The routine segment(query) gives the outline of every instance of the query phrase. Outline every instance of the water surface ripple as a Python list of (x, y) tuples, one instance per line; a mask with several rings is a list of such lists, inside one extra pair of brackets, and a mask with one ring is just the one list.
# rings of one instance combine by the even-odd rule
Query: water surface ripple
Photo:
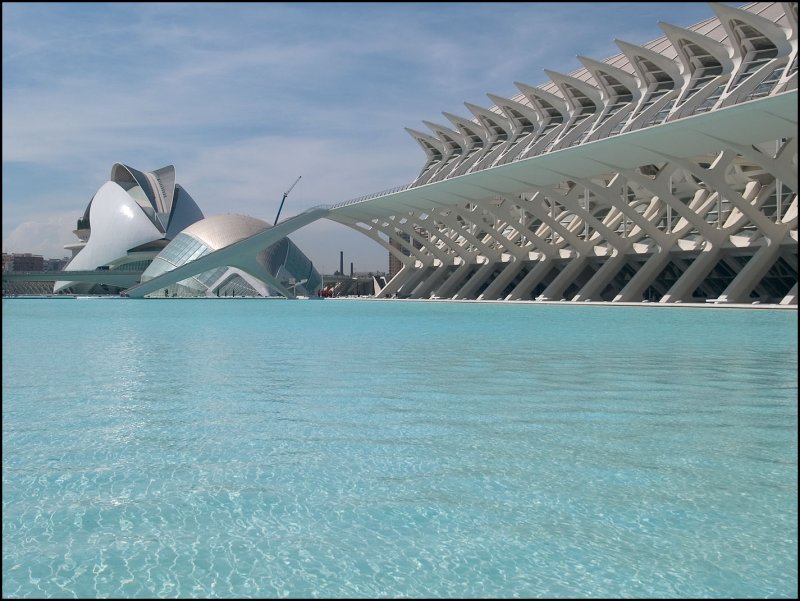
[(790, 311), (347, 301), (149, 300), (3, 300), (3, 505), (2, 597), (564, 597), (797, 597), (797, 312)]

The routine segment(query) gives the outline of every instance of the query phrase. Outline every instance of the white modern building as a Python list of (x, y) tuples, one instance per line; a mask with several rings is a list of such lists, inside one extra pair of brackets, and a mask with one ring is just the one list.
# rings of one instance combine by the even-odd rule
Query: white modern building
[(444, 112), (445, 123), (423, 122), (429, 131), (408, 130), (426, 154), (420, 175), (408, 185), (328, 207), (328, 218), (348, 226), (386, 247), (399, 269), (378, 296), (411, 298), (508, 299), (631, 302), (797, 303), (797, 107), (798, 3), (758, 2), (738, 8), (710, 2), (708, 19), (686, 29), (659, 22), (663, 35), (643, 46), (617, 41), (619, 52), (603, 60), (579, 56), (583, 68), (568, 74), (545, 70), (549, 81), (538, 86), (516, 83), (519, 93), (511, 99), (489, 94), (490, 107), (466, 104), (466, 117)]
[[(274, 268), (280, 262), (263, 251), (300, 227), (323, 217), (342, 223), (386, 247), (397, 269), (378, 297), (676, 303), (681, 302), (798, 304), (797, 106), (798, 4), (793, 2), (755, 2), (739, 8), (710, 2), (709, 18), (686, 29), (659, 22), (663, 35), (643, 46), (616, 40), (620, 52), (603, 60), (579, 56), (582, 68), (567, 74), (544, 70), (550, 80), (538, 86), (516, 83), (519, 93), (510, 99), (491, 94), (488, 108), (466, 103), (467, 116), (444, 113), (446, 124), (424, 121), (429, 131), (407, 130), (426, 154), (419, 176), (407, 185), (334, 205), (318, 206), (272, 227), (248, 218), (201, 222), (198, 208), (183, 194), (168, 194), (175, 170), (145, 174), (115, 165), (111, 182), (99, 191), (83, 219), (108, 224), (124, 211), (128, 226), (124, 241), (108, 235), (90, 238), (68, 269), (119, 268), (146, 252), (153, 265), (128, 295), (215, 294), (226, 286), (288, 294), (288, 279), (314, 287), (315, 276), (310, 262), (287, 260), (294, 251), (287, 245), (282, 276)], [(187, 263), (181, 255), (181, 244), (200, 253)], [(218, 239), (211, 233), (217, 225), (228, 233)]]
[[(317, 292), (321, 284), (321, 277), (314, 269), (310, 260), (287, 238), (283, 237), (276, 243), (268, 245), (256, 252), (244, 252), (214, 267), (194, 274), (187, 278), (173, 282), (147, 296), (195, 297), (202, 296), (233, 297), (240, 296), (260, 296), (264, 297), (281, 296), (289, 298)], [(141, 277), (141, 283), (147, 282), (214, 252), (267, 231), (271, 227), (266, 222), (252, 217), (237, 215), (219, 215), (196, 222), (178, 234), (153, 260)]]
[(206, 218), (188, 193), (176, 183), (174, 166), (169, 166), (150, 172), (143, 172), (117, 162), (112, 168), (110, 178), (91, 199), (75, 230), (80, 242), (67, 247), (74, 255), (63, 272), (75, 272), (75, 280), (55, 282), (54, 291), (88, 294), (121, 292), (133, 284), (152, 280), (180, 267), (189, 272), (183, 279), (167, 282), (163, 288), (148, 295), (157, 297), (218, 296), (280, 296), (287, 297), (315, 293), (320, 286), (321, 278), (309, 260), (287, 237), (271, 238), (261, 246), (249, 245), (234, 252), (223, 254), (224, 262), (194, 262), (217, 251), (234, 247), (236, 243), (271, 229), (269, 224), (255, 218), (235, 215), (223, 215)]
[[(97, 269), (141, 273), (157, 254), (178, 231), (203, 218), (203, 214), (189, 194), (175, 182), (175, 167), (169, 166), (150, 172), (143, 172), (116, 162), (112, 167), (109, 181), (102, 185), (89, 202), (74, 232), (80, 241), (64, 248), (72, 251), (72, 258), (63, 271), (88, 271)], [(111, 283), (71, 281), (55, 282), (54, 292), (96, 293), (120, 291)]]

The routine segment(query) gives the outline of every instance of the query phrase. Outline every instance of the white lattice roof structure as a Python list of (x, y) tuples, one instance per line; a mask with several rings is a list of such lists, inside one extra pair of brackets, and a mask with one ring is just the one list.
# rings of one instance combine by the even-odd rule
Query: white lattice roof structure
[(419, 176), (410, 184), (328, 207), (327, 217), (356, 229), (386, 247), (398, 268), (380, 296), (433, 298), (692, 302), (762, 302), (792, 304), (797, 303), (797, 3), (759, 2), (739, 8), (710, 2), (710, 18), (686, 29), (660, 22), (664, 35), (643, 46), (616, 41), (621, 52), (604, 60), (578, 57), (585, 67), (567, 75), (545, 69), (550, 81), (538, 86), (516, 83), (520, 93), (511, 99), (489, 94), (490, 107), (467, 104), (468, 117), (443, 112), (449, 125), (424, 120), (429, 133), (407, 129), (426, 154)]

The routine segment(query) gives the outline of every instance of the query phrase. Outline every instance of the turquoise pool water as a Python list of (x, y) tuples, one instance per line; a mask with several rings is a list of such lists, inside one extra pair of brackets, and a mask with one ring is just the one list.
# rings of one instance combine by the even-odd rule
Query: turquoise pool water
[(2, 300), (3, 597), (795, 597), (797, 593), (797, 315), (796, 311), (355, 301), (177, 300), (15, 300)]

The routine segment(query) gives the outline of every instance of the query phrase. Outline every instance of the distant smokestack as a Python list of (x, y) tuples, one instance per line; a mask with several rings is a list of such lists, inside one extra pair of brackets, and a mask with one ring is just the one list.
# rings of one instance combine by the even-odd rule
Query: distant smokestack
[(352, 279), (354, 271), (353, 268), (353, 262), (351, 262), (350, 265), (350, 276)]
[(343, 251), (340, 251), (340, 263), (339, 272), (342, 276), (344, 274), (343, 267)]

